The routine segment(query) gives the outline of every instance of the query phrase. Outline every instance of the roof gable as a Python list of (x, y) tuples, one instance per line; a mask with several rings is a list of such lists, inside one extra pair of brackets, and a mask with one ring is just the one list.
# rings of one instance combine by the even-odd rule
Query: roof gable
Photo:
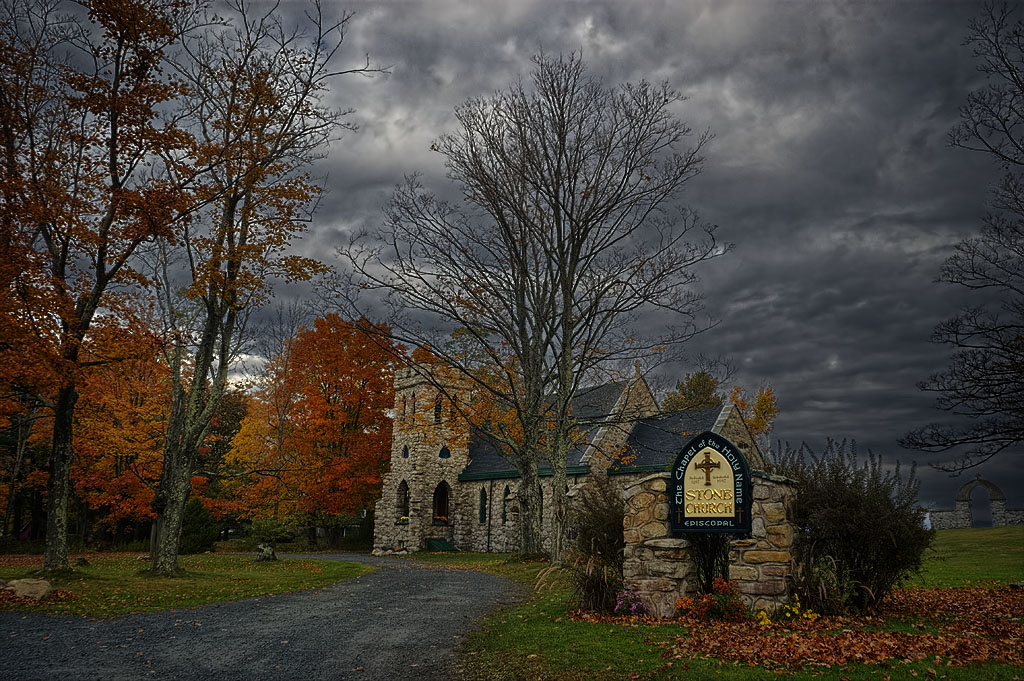
[(672, 412), (638, 420), (631, 430), (623, 448), (609, 468), (609, 474), (617, 474), (668, 469), (681, 449), (687, 438), (703, 432), (713, 430), (724, 409), (722, 406), (703, 409)]
[[(581, 436), (576, 446), (569, 452), (567, 466), (571, 468), (580, 466), (584, 455), (591, 441), (603, 422), (614, 409), (627, 385), (625, 382), (612, 382), (579, 390), (572, 401), (572, 413)], [(513, 477), (518, 475), (514, 461), (506, 457), (498, 441), (480, 430), (473, 430), (468, 447), (469, 463), (459, 476), (477, 479), (492, 477)], [(550, 462), (543, 457), (538, 467), (550, 469)]]

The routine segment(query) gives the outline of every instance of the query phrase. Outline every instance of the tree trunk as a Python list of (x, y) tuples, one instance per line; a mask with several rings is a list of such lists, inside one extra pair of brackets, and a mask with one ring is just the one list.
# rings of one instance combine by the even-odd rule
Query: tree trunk
[(551, 502), (552, 510), (550, 556), (552, 564), (559, 565), (563, 563), (568, 546), (568, 499), (566, 493), (567, 482), (566, 467), (566, 453), (555, 451), (552, 462), (553, 470)]
[(68, 502), (70, 483), (70, 470), (73, 454), (72, 442), (74, 409), (78, 398), (76, 387), (72, 384), (61, 388), (58, 395), (54, 413), (53, 436), (49, 476), (47, 488), (47, 526), (44, 555), (43, 572), (51, 572), (71, 569), (68, 560), (67, 528)]
[(518, 495), (520, 510), (519, 524), (520, 542), (520, 554), (526, 556), (539, 554), (544, 552), (541, 518), (540, 497), (540, 487), (537, 462), (535, 458), (531, 460), (525, 460), (521, 462), (521, 474)]
[(172, 576), (180, 572), (177, 560), (185, 506), (191, 493), (191, 457), (185, 449), (187, 444), (183, 446), (169, 438), (165, 448), (164, 468), (153, 506), (157, 513), (154, 537), (151, 548), (152, 571), (156, 574), (164, 576)]
[(222, 325), (216, 306), (207, 306), (207, 316), (190, 377), (183, 376), (185, 352), (183, 347), (177, 346), (168, 361), (174, 368), (172, 402), (166, 429), (163, 465), (160, 482), (152, 506), (157, 515), (155, 541), (151, 549), (152, 571), (157, 574), (169, 576), (179, 572), (177, 558), (185, 506), (191, 493), (191, 478), (198, 456), (199, 449), (208, 431), (214, 411), (222, 395), (227, 375), (226, 360), (222, 359), (208, 386), (207, 378), (211, 373), (215, 344), (219, 339), (221, 358), (225, 356), (233, 338), (234, 312), (228, 312), (228, 321)]

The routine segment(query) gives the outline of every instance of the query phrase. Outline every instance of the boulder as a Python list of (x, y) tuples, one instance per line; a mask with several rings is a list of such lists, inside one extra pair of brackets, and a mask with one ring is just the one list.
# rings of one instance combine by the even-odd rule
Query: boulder
[(20, 579), (9, 582), (4, 588), (13, 592), (16, 597), (40, 599), (46, 597), (51, 593), (52, 589), (50, 582), (42, 579)]

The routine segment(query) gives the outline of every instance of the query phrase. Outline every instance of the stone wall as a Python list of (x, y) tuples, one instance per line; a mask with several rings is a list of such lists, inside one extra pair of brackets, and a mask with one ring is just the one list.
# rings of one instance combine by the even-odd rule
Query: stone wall
[[(687, 540), (669, 536), (669, 502), (666, 494), (669, 472), (652, 474), (635, 481), (624, 490), (625, 514), (624, 523), (625, 555), (624, 569), (625, 589), (639, 593), (651, 613), (660, 616), (673, 616), (677, 597), (695, 594), (696, 578)], [(753, 609), (771, 608), (786, 602), (789, 598), (796, 530), (794, 523), (795, 489), (787, 479), (753, 470), (752, 536), (732, 541), (730, 555), (730, 579), (735, 579), (744, 602)]]
[[(933, 528), (938, 530), (947, 529), (968, 529), (973, 527), (973, 518), (971, 506), (969, 501), (957, 501), (953, 510), (936, 510), (930, 511), (930, 517)], [(998, 527), (1010, 525), (1024, 525), (1024, 509), (1007, 508), (1004, 501), (993, 500), (990, 502), (992, 527)]]
[(971, 511), (968, 502), (957, 502), (955, 510), (930, 511), (930, 518), (932, 527), (937, 530), (971, 528), (972, 524)]
[[(519, 546), (518, 505), (517, 494), (519, 478), (489, 480), (460, 482), (460, 502), (454, 533), (455, 545), (462, 551), (495, 552), (516, 552)], [(552, 476), (540, 476), (542, 495), (542, 520), (543, 546), (550, 549), (553, 517), (553, 506), (549, 503), (552, 498)], [(588, 476), (569, 476), (569, 504)], [(484, 491), (486, 502), (485, 514), (482, 522), (480, 512), (480, 490)]]
[[(510, 478), (460, 483), (461, 504), (455, 527), (455, 545), (462, 551), (495, 552), (512, 552), (518, 550), (518, 507), (517, 492), (519, 480)], [(480, 493), (482, 489), (487, 498), (483, 523), (480, 518)], [(547, 490), (541, 483), (547, 500)]]
[(1003, 505), (998, 511), (995, 503), (992, 504), (993, 526), (1020, 525), (1024, 525), (1024, 509), (1006, 509)]

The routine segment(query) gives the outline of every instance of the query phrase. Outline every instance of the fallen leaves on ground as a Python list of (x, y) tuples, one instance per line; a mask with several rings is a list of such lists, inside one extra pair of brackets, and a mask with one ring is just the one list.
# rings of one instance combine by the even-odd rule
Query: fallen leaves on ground
[[(38, 554), (0, 554), (0, 568), (34, 566), (43, 567), (43, 556)], [(69, 555), (68, 559), (73, 568), (78, 560), (85, 559), (88, 564), (100, 560), (109, 560), (113, 557), (129, 557), (144, 556), (148, 554), (136, 553), (111, 553), (92, 552), (88, 553), (77, 553)]]
[[(686, 628), (689, 633), (652, 644), (665, 649), (662, 656), (667, 659), (684, 659), (702, 656), (772, 668), (799, 669), (806, 666), (828, 667), (837, 665), (929, 662), (937, 666), (956, 666), (992, 662), (1024, 666), (1024, 592), (1009, 589), (960, 588), (956, 589), (909, 589), (897, 591), (885, 601), (875, 615), (850, 617), (821, 617), (813, 622), (802, 620), (761, 626), (753, 622), (732, 623), (682, 619), (668, 620), (644, 618), (649, 624), (676, 623)], [(612, 618), (577, 612), (572, 614), (573, 619), (636, 626), (638, 618)], [(917, 633), (891, 630), (893, 624), (900, 627), (918, 629)]]

